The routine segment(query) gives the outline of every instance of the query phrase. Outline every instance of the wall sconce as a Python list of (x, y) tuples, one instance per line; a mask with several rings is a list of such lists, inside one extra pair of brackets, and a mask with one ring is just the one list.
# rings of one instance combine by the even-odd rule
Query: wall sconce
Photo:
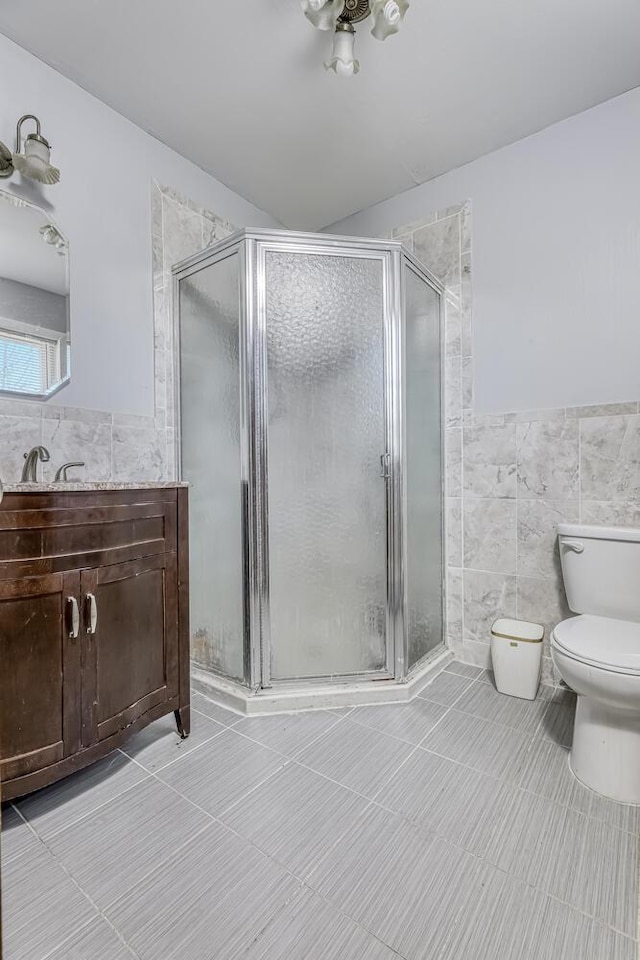
[[(17, 122), (15, 152), (11, 152), (7, 146), (0, 141), (0, 178), (10, 178), (16, 170), (25, 177), (41, 183), (51, 185), (57, 183), (60, 179), (60, 170), (50, 164), (50, 144), (41, 134), (40, 120), (34, 115), (25, 115)], [(36, 131), (27, 135), (24, 141), (24, 150), (22, 150), (22, 124), (28, 120), (35, 121)]]

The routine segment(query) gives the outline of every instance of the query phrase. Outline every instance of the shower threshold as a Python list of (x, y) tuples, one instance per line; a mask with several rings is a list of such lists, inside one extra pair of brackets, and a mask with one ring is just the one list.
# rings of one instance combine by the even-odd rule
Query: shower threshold
[(403, 682), (392, 679), (372, 680), (328, 680), (323, 682), (307, 681), (280, 683), (270, 688), (254, 690), (193, 664), (191, 680), (194, 689), (223, 706), (230, 708), (246, 716), (348, 707), (369, 704), (398, 703), (409, 702), (416, 696), (429, 678), (440, 672), (453, 657), (450, 649), (441, 646), (419, 664)]

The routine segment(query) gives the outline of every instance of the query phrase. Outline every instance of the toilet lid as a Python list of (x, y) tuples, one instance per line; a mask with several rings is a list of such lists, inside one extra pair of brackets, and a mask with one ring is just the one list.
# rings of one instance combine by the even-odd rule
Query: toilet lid
[(553, 632), (555, 643), (568, 654), (579, 660), (622, 673), (640, 675), (640, 623), (637, 623), (590, 615), (581, 615), (566, 620), (557, 625)]

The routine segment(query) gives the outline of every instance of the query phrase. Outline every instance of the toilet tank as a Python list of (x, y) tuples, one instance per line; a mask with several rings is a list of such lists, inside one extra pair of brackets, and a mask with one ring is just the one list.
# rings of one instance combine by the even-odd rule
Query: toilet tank
[(640, 529), (582, 525), (578, 524), (560, 524), (557, 529), (561, 564), (568, 605), (573, 612), (640, 622)]

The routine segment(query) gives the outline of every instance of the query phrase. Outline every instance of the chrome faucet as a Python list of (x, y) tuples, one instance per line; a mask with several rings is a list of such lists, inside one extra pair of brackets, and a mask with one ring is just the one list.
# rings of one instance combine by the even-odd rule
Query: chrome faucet
[(37, 482), (37, 465), (38, 461), (47, 462), (51, 459), (49, 452), (44, 446), (39, 445), (32, 448), (29, 452), (24, 454), (25, 461), (22, 472), (21, 482), (26, 483), (32, 482), (33, 483)]
[(86, 462), (80, 461), (76, 461), (74, 462), (69, 462), (62, 465), (57, 471), (55, 475), (54, 482), (69, 482), (69, 479), (67, 475), (68, 470), (75, 467), (84, 467)]

